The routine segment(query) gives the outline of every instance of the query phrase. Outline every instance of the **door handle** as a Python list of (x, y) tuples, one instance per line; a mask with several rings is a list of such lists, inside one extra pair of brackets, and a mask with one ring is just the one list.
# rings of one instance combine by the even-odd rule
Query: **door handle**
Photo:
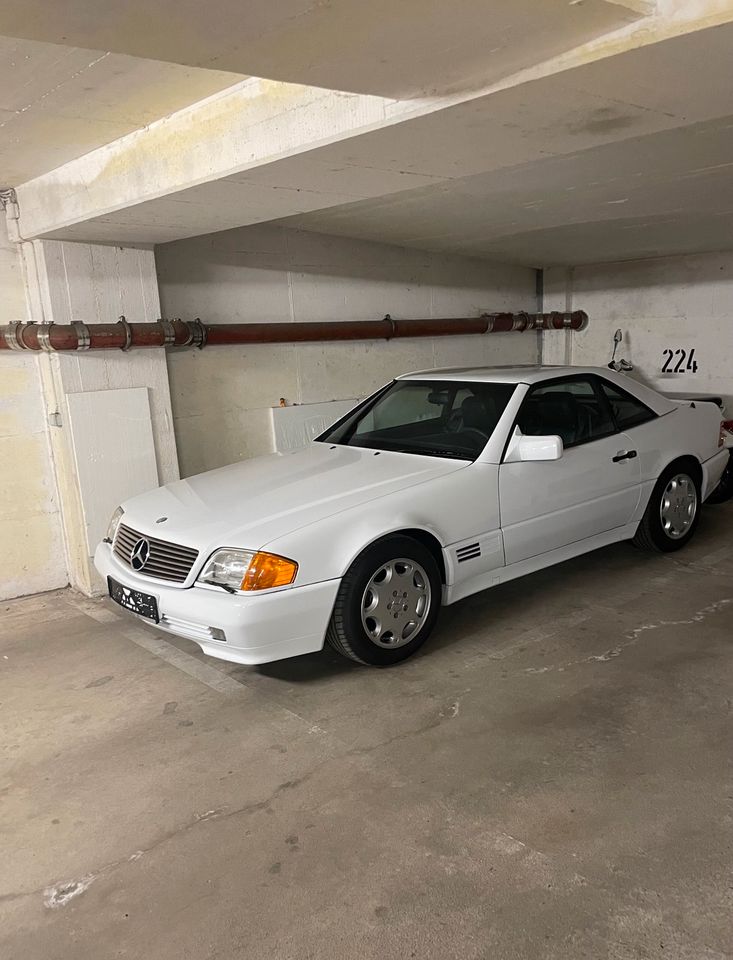
[(631, 450), (629, 451), (619, 451), (611, 460), (616, 463), (636, 458), (637, 456), (637, 450)]

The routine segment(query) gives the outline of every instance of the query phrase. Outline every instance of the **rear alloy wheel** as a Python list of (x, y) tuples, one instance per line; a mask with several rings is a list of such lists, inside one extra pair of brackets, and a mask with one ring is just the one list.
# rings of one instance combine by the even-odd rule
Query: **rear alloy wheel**
[(427, 639), (437, 618), (441, 596), (441, 581), (436, 562), (429, 550), (417, 541), (405, 536), (394, 536), (369, 547), (356, 559), (341, 582), (326, 640), (339, 652), (360, 663), (378, 666), (389, 666), (410, 657)]
[(653, 491), (643, 518), (633, 540), (634, 544), (645, 549), (668, 552), (680, 549), (692, 538), (699, 518), (700, 496), (699, 484), (691, 475), (684, 465), (672, 465), (660, 478)]

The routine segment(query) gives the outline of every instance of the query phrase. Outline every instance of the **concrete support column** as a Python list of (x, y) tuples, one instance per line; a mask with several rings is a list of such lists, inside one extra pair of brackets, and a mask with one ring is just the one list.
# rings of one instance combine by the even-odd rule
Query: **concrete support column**
[[(547, 311), (573, 311), (573, 268), (549, 268), (544, 271), (543, 309)], [(570, 330), (562, 331), (542, 331), (541, 363), (551, 365), (571, 365), (573, 361), (573, 339), (576, 334)]]
[[(48, 441), (37, 354), (4, 353), (0, 361), (0, 600), (62, 587), (68, 582), (55, 478)], [(8, 239), (4, 218), (0, 214), (0, 322), (31, 319), (33, 315), (27, 302), (19, 247)]]
[[(102, 353), (46, 354), (38, 357), (60, 505), (70, 585), (91, 596), (104, 588), (91, 562), (104, 520), (123, 498), (179, 477), (165, 353), (161, 348), (131, 352), (109, 351)], [(149, 250), (56, 241), (35, 241), (21, 246), (33, 319), (57, 322), (116, 322), (121, 315), (132, 321), (154, 321), (161, 316), (153, 251)], [(133, 437), (121, 430), (130, 388), (145, 388), (147, 395), (137, 392), (138, 408), (144, 406), (140, 447), (144, 435), (154, 451), (144, 458)], [(95, 483), (84, 480), (89, 448), (93, 451)], [(115, 409), (115, 418), (109, 419), (109, 409)], [(129, 391), (113, 396), (110, 391)], [(77, 395), (89, 393), (81, 402)], [(72, 425), (72, 407), (77, 411)]]

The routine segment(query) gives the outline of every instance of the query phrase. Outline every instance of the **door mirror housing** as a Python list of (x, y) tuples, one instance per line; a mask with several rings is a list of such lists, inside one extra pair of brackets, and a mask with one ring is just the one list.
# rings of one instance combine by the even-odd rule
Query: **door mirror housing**
[(516, 426), (510, 441), (505, 458), (505, 462), (525, 462), (556, 461), (562, 457), (564, 448), (562, 438), (556, 435), (538, 436), (528, 436), (521, 433), (520, 428)]

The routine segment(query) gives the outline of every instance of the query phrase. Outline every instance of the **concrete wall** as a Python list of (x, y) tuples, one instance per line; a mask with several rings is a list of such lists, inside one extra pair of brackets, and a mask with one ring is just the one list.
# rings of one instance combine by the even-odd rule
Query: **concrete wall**
[[(63, 586), (68, 582), (53, 468), (50, 454), (39, 373), (39, 358), (18, 353), (3, 353), (0, 362), (0, 600)], [(15, 319), (29, 319), (19, 249), (8, 241), (4, 218), (0, 216), (0, 324)]]
[[(348, 320), (377, 318), (389, 313), (396, 317), (454, 317), (478, 315), (483, 310), (535, 310), (535, 274), (533, 270), (264, 225), (239, 229), (156, 247), (162, 313), (166, 317), (201, 318), (208, 323), (267, 321)], [(269, 411), (283, 397), (295, 404), (364, 396), (400, 372), (423, 368), (476, 364), (536, 362), (539, 339), (532, 333), (376, 342), (228, 347), (168, 352), (171, 393), (181, 472), (184, 476), (273, 450)]]
[[(545, 271), (545, 309), (585, 309), (590, 316), (586, 331), (559, 338), (546, 334), (543, 355), (545, 362), (602, 365), (609, 361), (613, 332), (620, 327), (625, 334), (619, 353), (635, 365), (634, 376), (663, 391), (716, 393), (726, 397), (728, 410), (733, 412), (733, 252), (576, 267), (570, 271), (555, 269)], [(674, 351), (685, 351), (688, 358), (693, 349), (698, 372), (687, 369), (686, 358), (682, 363), (682, 372), (662, 371), (668, 356), (664, 350), (673, 350), (672, 369), (682, 356)]]

